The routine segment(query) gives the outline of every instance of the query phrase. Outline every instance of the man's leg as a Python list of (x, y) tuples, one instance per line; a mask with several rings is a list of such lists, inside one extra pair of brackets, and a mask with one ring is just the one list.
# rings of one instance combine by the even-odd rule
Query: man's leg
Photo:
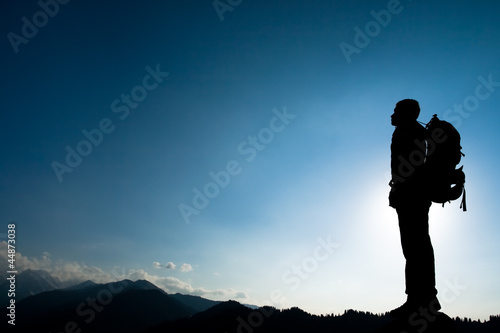
[(428, 219), (428, 215), (430, 204), (427, 202), (416, 202), (409, 206), (398, 208), (398, 215), (402, 248), (406, 261), (405, 273), (406, 285), (406, 292), (410, 298), (415, 298), (432, 299), (436, 296), (437, 292), (435, 288), (435, 275), (434, 254), (429, 232)]
[(435, 277), (434, 254), (431, 241), (429, 234), (428, 217), (430, 202), (414, 200), (411, 204), (402, 206), (397, 208), (399, 223), (402, 248), (406, 261), (405, 273), (406, 287), (405, 291), (408, 295), (408, 301), (401, 307), (392, 311), (391, 314), (394, 316), (406, 315), (410, 312), (416, 310), (419, 306), (428, 307), (431, 302), (434, 307), (439, 309), (440, 305), (436, 298), (437, 291), (435, 288)]

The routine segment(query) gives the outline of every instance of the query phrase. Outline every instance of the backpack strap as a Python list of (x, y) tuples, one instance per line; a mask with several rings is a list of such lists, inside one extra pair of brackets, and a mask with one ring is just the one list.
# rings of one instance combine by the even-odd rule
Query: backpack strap
[(465, 212), (467, 211), (466, 204), (466, 195), (465, 186), (463, 190), (462, 201), (460, 207)]

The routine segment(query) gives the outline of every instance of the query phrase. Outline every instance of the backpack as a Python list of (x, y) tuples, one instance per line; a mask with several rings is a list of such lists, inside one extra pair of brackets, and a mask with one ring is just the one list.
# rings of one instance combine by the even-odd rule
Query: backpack
[(460, 208), (466, 211), (465, 175), (462, 166), (456, 170), (456, 166), (460, 163), (462, 156), (466, 156), (461, 151), (460, 139), (460, 134), (453, 125), (448, 122), (441, 120), (435, 114), (425, 128), (427, 148), (424, 166), (427, 181), (426, 185), (429, 197), (433, 202), (445, 204), (462, 196), (462, 201)]

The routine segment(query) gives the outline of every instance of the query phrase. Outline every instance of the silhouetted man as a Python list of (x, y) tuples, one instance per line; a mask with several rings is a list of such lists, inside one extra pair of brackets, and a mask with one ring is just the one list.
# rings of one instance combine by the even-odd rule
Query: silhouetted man
[(410, 99), (406, 99), (397, 103), (391, 118), (392, 125), (396, 127), (392, 136), (391, 151), (391, 191), (389, 197), (389, 205), (397, 210), (401, 241), (403, 253), (406, 260), (405, 274), (407, 301), (400, 307), (391, 311), (390, 315), (394, 317), (405, 317), (422, 307), (436, 311), (441, 308), (436, 296), (435, 280), (434, 254), (429, 234), (428, 215), (431, 202), (425, 190), (425, 173), (424, 169), (425, 143), (425, 128), (417, 122), (420, 111), (418, 101)]

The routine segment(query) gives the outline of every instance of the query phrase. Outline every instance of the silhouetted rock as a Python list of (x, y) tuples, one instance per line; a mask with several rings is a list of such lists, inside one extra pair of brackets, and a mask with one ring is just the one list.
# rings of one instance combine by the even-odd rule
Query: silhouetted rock
[(149, 333), (158, 332), (201, 332), (208, 333), (237, 331), (238, 327), (241, 327), (244, 320), (253, 310), (234, 301), (228, 301), (226, 302), (222, 302), (201, 313), (196, 314), (190, 318), (185, 318), (173, 321), (168, 321), (156, 326), (155, 326), (145, 331)]
[(320, 316), (312, 315), (296, 307), (284, 310), (279, 310), (272, 307), (262, 307), (258, 309), (251, 309), (233, 301), (221, 303), (206, 311), (187, 318), (166, 322), (148, 329), (146, 333), (167, 332), (171, 333), (190, 332), (196, 332), (213, 333), (217, 332), (236, 333), (265, 333), (288, 332), (321, 333), (331, 332), (340, 333), (399, 333), (403, 332), (410, 333), (455, 333), (485, 333), (500, 332), (500, 319), (496, 324), (493, 316), (488, 323), (471, 322), (464, 322), (457, 319), (453, 320), (444, 313), (440, 313), (434, 318), (424, 321), (422, 316), (414, 316), (411, 320), (395, 320), (387, 315), (380, 315), (352, 310), (347, 310), (341, 315), (332, 315)]
[(403, 332), (412, 333), (457, 333), (457, 328), (454, 322), (450, 317), (443, 313), (439, 313), (436, 315), (420, 316), (412, 316), (406, 319), (399, 319), (395, 320), (373, 332), (376, 333), (399, 333)]

